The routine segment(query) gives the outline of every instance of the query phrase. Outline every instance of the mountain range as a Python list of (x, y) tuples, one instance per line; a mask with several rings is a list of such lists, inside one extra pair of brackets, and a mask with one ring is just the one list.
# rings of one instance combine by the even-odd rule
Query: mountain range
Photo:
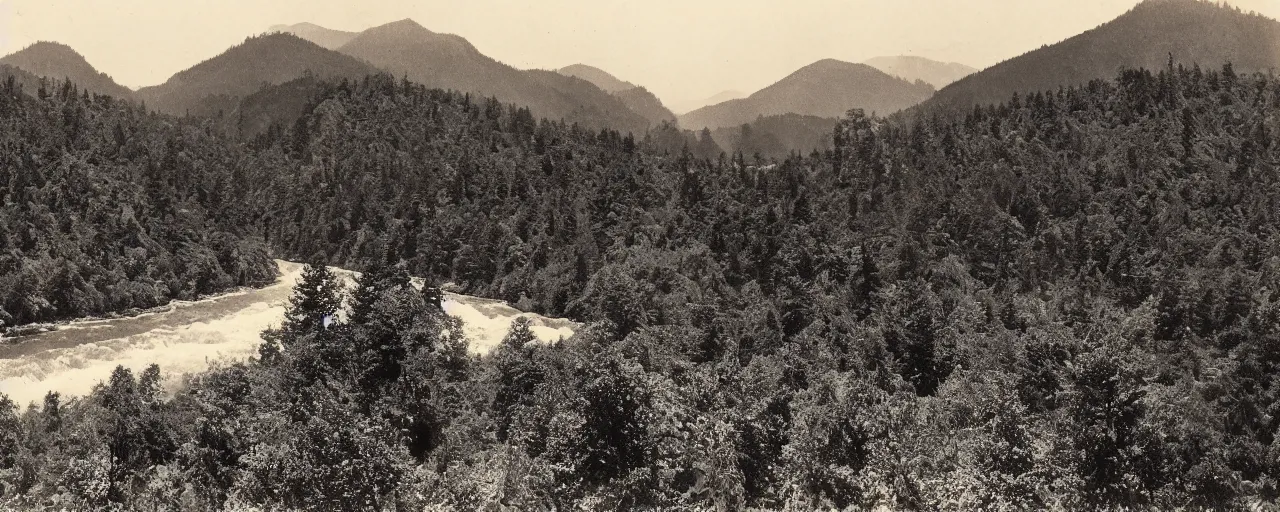
[(843, 116), (849, 109), (859, 108), (884, 115), (890, 114), (922, 102), (934, 93), (934, 88), (926, 83), (918, 81), (914, 83), (889, 75), (869, 65), (852, 63), (831, 59), (824, 59), (800, 69), (772, 85), (741, 99), (732, 100), (694, 110), (679, 117), (680, 126), (690, 129), (731, 127), (751, 122), (762, 116), (770, 116), (790, 113), (831, 118)]
[[(132, 92), (92, 66), (72, 48), (55, 42), (39, 42), (0, 59), (0, 77), (11, 77), (31, 95), (39, 88), (39, 77), (72, 81), (81, 89), (145, 102), (151, 108), (177, 115), (254, 114), (237, 122), (239, 130), (254, 133), (270, 122), (287, 122), (307, 101), (292, 97), (314, 91), (323, 79), (356, 78), (383, 71), (431, 86), (497, 98), (506, 103), (529, 107), (536, 116), (638, 133), (673, 120), (685, 129), (711, 128), (725, 149), (741, 146), (741, 125), (755, 123), (756, 146), (777, 153), (765, 132), (792, 149), (821, 148), (822, 126), (853, 108), (886, 115), (908, 108), (918, 112), (963, 112), (975, 105), (1002, 102), (1013, 94), (1077, 86), (1094, 79), (1110, 78), (1121, 68), (1161, 68), (1171, 64), (1215, 69), (1230, 61), (1237, 73), (1280, 69), (1280, 21), (1201, 0), (1146, 0), (1116, 19), (1056, 44), (1048, 45), (977, 72), (967, 66), (911, 56), (878, 57), (859, 64), (830, 59), (815, 62), (750, 95), (729, 91), (682, 107), (699, 107), (678, 117), (650, 90), (583, 63), (553, 71), (517, 69), (485, 55), (461, 36), (433, 32), (407, 19), (356, 32), (334, 30), (309, 23), (280, 25), (172, 76), (164, 83)], [(251, 108), (240, 108), (252, 97)]]
[(435, 33), (410, 20), (406, 19), (366, 30), (337, 50), (342, 53), (365, 61), (380, 69), (432, 87), (451, 89), (489, 97), (496, 97), (505, 102), (529, 107), (536, 116), (575, 122), (594, 128), (609, 127), (622, 131), (643, 132), (650, 123), (624, 105), (622, 101), (586, 81), (551, 71), (517, 69), (484, 55), (465, 39), (456, 35)]
[(1122, 68), (1162, 69), (1170, 64), (1217, 69), (1230, 61), (1237, 72), (1267, 71), (1280, 68), (1280, 22), (1260, 15), (1245, 13), (1235, 8), (1197, 0), (1146, 0), (1116, 19), (1064, 41), (1029, 52), (968, 76), (943, 89), (919, 108), (925, 111), (960, 113), (974, 106), (1003, 102), (1013, 95), (1085, 84), (1094, 79), (1112, 78)]

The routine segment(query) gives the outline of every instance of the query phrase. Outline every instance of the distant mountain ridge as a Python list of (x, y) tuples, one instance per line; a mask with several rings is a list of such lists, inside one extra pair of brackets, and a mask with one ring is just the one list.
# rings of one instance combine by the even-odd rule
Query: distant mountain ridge
[(932, 96), (934, 87), (922, 82), (913, 83), (887, 74), (871, 66), (829, 59), (825, 59), (804, 67), (779, 81), (747, 97), (701, 108), (679, 117), (680, 126), (690, 129), (731, 127), (751, 122), (761, 116), (772, 116), (790, 113), (828, 118), (838, 118), (850, 109), (857, 108), (886, 115), (917, 104)]
[(1146, 0), (1114, 20), (1056, 44), (1043, 47), (1008, 60), (962, 79), (945, 88), (918, 108), (928, 111), (958, 113), (978, 105), (995, 104), (1008, 100), (1012, 95), (1082, 85), (1094, 79), (1110, 79), (1122, 68), (1158, 69), (1167, 66), (1171, 58), (1175, 64), (1217, 68), (1230, 61), (1237, 72), (1267, 71), (1280, 68), (1280, 21), (1199, 0)]
[(269, 28), (268, 32), (280, 32), (289, 33), (312, 42), (327, 49), (334, 50), (346, 44), (359, 33), (354, 32), (331, 29), (307, 22), (290, 25), (274, 25)]
[(575, 64), (556, 70), (561, 74), (578, 78), (589, 81), (606, 92), (616, 93), (633, 89), (637, 87), (637, 85), (624, 81), (601, 69), (591, 66), (583, 64)]
[(641, 133), (650, 125), (649, 121), (626, 106), (622, 100), (611, 95), (590, 82), (551, 71), (517, 69), (484, 55), (465, 39), (455, 35), (434, 33), (408, 18), (366, 30), (338, 49), (341, 53), (360, 59), (397, 76), (406, 76), (411, 80), (432, 87), (457, 90), (487, 97), (495, 97), (505, 103), (529, 107), (535, 116), (576, 122), (592, 128), (609, 127), (620, 131)]
[(359, 78), (379, 71), (375, 68), (352, 57), (328, 50), (292, 34), (275, 33), (250, 38), (218, 55), (178, 73), (161, 85), (140, 89), (136, 94), (152, 108), (172, 114), (212, 115), (220, 112), (229, 113), (235, 109), (241, 99), (269, 85), (281, 84), (310, 74), (320, 78)]
[(100, 72), (86, 61), (84, 57), (69, 46), (57, 42), (40, 41), (0, 59), (0, 64), (17, 67), (37, 77), (46, 77), (60, 81), (69, 78), (79, 89), (126, 99), (133, 97), (133, 91), (116, 83), (109, 75)]
[(975, 72), (979, 71), (969, 66), (953, 62), (941, 62), (922, 57), (921, 56), (883, 56), (870, 59), (863, 62), (890, 75), (899, 77), (909, 81), (921, 80), (939, 89)]
[(645, 118), (649, 123), (651, 128), (665, 122), (676, 123), (676, 115), (664, 105), (658, 97), (645, 88), (617, 78), (604, 70), (584, 64), (576, 64), (556, 70), (560, 74), (585, 80), (620, 99), (629, 109)]

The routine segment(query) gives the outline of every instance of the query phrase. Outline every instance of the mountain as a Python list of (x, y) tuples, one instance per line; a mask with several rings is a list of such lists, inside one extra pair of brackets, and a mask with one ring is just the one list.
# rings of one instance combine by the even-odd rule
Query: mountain
[(606, 92), (615, 93), (633, 89), (637, 87), (636, 85), (619, 79), (601, 69), (583, 64), (574, 64), (557, 70), (558, 73), (565, 75), (583, 79), (592, 83)]
[(269, 32), (280, 32), (293, 34), (327, 49), (334, 50), (344, 45), (354, 38), (359, 33), (330, 29), (313, 24), (304, 22), (292, 25), (274, 25), (269, 28)]
[(951, 62), (941, 62), (917, 56), (884, 56), (867, 60), (864, 63), (891, 75), (911, 81), (920, 80), (930, 84), (937, 88), (942, 88), (979, 70), (962, 64)]
[(650, 125), (646, 119), (630, 110), (623, 102), (588, 81), (551, 71), (522, 71), (497, 61), (481, 53), (465, 39), (455, 35), (434, 33), (411, 20), (406, 19), (366, 30), (338, 50), (343, 53), (361, 59), (389, 72), (432, 87), (456, 90), (498, 99), (506, 103), (529, 107), (535, 116), (577, 122), (593, 128), (608, 127), (622, 131), (642, 132)]
[(233, 111), (241, 98), (261, 90), (264, 86), (287, 82), (309, 74), (322, 78), (357, 78), (378, 72), (378, 70), (352, 57), (328, 50), (292, 34), (276, 33), (251, 38), (219, 55), (176, 74), (163, 84), (141, 89), (136, 93), (151, 107), (166, 113), (179, 114), (207, 115)]
[(38, 42), (0, 59), (0, 64), (14, 66), (37, 76), (42, 76), (58, 80), (69, 79), (81, 89), (125, 99), (133, 97), (133, 91), (118, 84), (107, 75), (98, 71), (77, 52), (69, 46), (54, 42)]
[(665, 122), (676, 123), (677, 117), (672, 111), (665, 107), (655, 95), (643, 87), (634, 87), (632, 88), (614, 93), (614, 96), (621, 100), (624, 105), (632, 111), (642, 116), (649, 121), (651, 127)]
[(1265, 71), (1280, 68), (1280, 22), (1260, 15), (1243, 13), (1237, 9), (1197, 0), (1146, 0), (1118, 18), (1067, 40), (1029, 52), (964, 78), (943, 89), (920, 108), (938, 111), (963, 112), (978, 104), (993, 104), (1008, 100), (1012, 95), (1084, 84), (1094, 79), (1111, 78), (1121, 68), (1161, 69), (1168, 65), (1170, 58), (1177, 64), (1207, 68), (1219, 68), (1229, 61), (1236, 72)]
[(825, 59), (800, 69), (776, 83), (747, 97), (701, 108), (679, 117), (680, 125), (690, 129), (736, 126), (754, 121), (757, 117), (790, 113), (833, 118), (842, 116), (850, 109), (858, 108), (886, 115), (914, 105), (930, 97), (935, 89), (923, 82), (912, 83), (889, 75), (868, 65)]
[(620, 99), (630, 110), (644, 117), (651, 127), (667, 122), (676, 123), (676, 117), (672, 111), (662, 104), (661, 100), (655, 95), (643, 87), (621, 80), (598, 68), (582, 64), (576, 64), (556, 70), (560, 74), (585, 80)]

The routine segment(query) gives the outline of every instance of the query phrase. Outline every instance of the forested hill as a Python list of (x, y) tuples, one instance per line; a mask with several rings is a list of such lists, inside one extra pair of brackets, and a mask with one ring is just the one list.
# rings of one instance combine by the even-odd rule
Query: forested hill
[(882, 115), (887, 115), (917, 104), (934, 94), (933, 87), (923, 82), (910, 82), (887, 74), (869, 65), (825, 59), (804, 67), (773, 84), (744, 98), (731, 100), (697, 109), (679, 116), (680, 125), (690, 129), (735, 127), (755, 121), (758, 117), (780, 115), (791, 113), (819, 117), (839, 117), (852, 108), (859, 108)]
[[(1271, 76), (1175, 67), (1017, 97), (951, 121), (937, 116), (905, 127), (854, 111), (834, 130), (832, 150), (769, 167), (663, 151), (617, 132), (535, 120), (530, 112), (385, 77), (324, 86), (294, 126), (269, 130), (244, 147), (227, 218), (266, 238), (278, 253), (371, 270), (351, 297), (348, 321), (326, 329), (318, 320), (343, 303), (331, 275), (309, 270), (281, 329), (266, 333), (261, 360), (209, 372), (166, 400), (153, 369), (137, 377), (122, 368), (92, 397), (67, 403), (54, 396), (24, 414), (0, 406), (2, 506), (141, 509), (296, 508), (746, 509), (1105, 509), (1248, 508), (1274, 501), (1280, 466), (1273, 455), (1280, 418), (1280, 223), (1280, 81)], [(408, 273), (592, 323), (573, 339), (546, 347), (518, 325), (490, 358), (467, 359), (458, 328), (440, 314), (436, 288), (410, 289)], [(188, 138), (201, 134), (194, 122), (177, 125)]]
[(355, 58), (329, 50), (291, 34), (275, 33), (248, 38), (241, 44), (174, 75), (163, 84), (140, 89), (136, 96), (146, 102), (148, 107), (169, 114), (211, 116), (231, 113), (242, 98), (258, 91), (267, 85), (283, 83), (309, 75), (322, 79), (359, 78), (379, 71), (372, 66)]
[(432, 32), (409, 18), (365, 30), (338, 50), (343, 53), (366, 61), (389, 73), (435, 88), (450, 89), (485, 97), (496, 97), (506, 102), (528, 107), (538, 116), (553, 119), (563, 119), (597, 129), (606, 127), (640, 135), (652, 123), (630, 109), (621, 101), (588, 81), (545, 70), (519, 70), (481, 53), (469, 42), (460, 36)]
[(264, 284), (274, 280), (275, 268), (262, 245), (232, 233), (215, 219), (228, 219), (240, 186), (235, 158), (227, 154), (229, 141), (214, 136), (199, 122), (180, 122), (145, 112), (134, 104), (78, 90), (73, 83), (52, 81), (19, 94), (15, 81), (0, 86), (0, 217), (0, 327), (43, 321), (74, 318), (162, 305), (175, 298), (188, 299), (242, 285)]
[[(39, 77), (46, 77), (52, 80), (69, 80), (76, 84), (78, 88), (100, 94), (109, 95), (121, 99), (130, 99), (133, 95), (133, 91), (116, 83), (111, 77), (98, 71), (79, 54), (69, 46), (55, 42), (41, 41), (0, 59), (0, 64), (18, 67)], [(32, 87), (29, 92), (36, 90)]]
[(1145, 0), (1119, 18), (1064, 41), (1029, 52), (968, 76), (943, 89), (918, 108), (927, 111), (963, 113), (974, 106), (1003, 102), (1013, 95), (1086, 84), (1092, 79), (1109, 79), (1122, 68), (1161, 69), (1171, 60), (1176, 64), (1215, 69), (1230, 61), (1239, 72), (1263, 72), (1280, 69), (1280, 22), (1264, 16), (1241, 12), (1238, 8), (1203, 0)]

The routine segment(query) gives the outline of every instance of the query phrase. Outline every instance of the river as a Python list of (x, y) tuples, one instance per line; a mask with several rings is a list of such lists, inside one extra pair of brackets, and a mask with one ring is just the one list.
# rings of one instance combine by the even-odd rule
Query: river
[[(177, 386), (185, 375), (201, 372), (215, 365), (242, 361), (256, 355), (261, 331), (279, 325), (294, 285), (300, 277), (302, 264), (277, 260), (282, 275), (275, 284), (260, 289), (242, 290), (197, 301), (175, 301), (165, 310), (127, 318), (70, 322), (53, 331), (25, 337), (12, 344), (0, 343), (0, 391), (21, 405), (42, 400), (47, 391), (56, 391), (66, 396), (82, 396), (106, 379), (118, 364), (138, 372), (154, 362), (160, 365), (167, 387)], [(522, 312), (500, 301), (446, 293), (442, 302), (445, 312), (462, 320), (473, 353), (486, 354), (504, 337), (512, 321), (521, 315), (531, 319), (533, 334), (546, 343), (571, 336), (578, 325), (568, 320), (547, 318)], [(348, 282), (357, 274), (334, 267), (334, 271)]]

